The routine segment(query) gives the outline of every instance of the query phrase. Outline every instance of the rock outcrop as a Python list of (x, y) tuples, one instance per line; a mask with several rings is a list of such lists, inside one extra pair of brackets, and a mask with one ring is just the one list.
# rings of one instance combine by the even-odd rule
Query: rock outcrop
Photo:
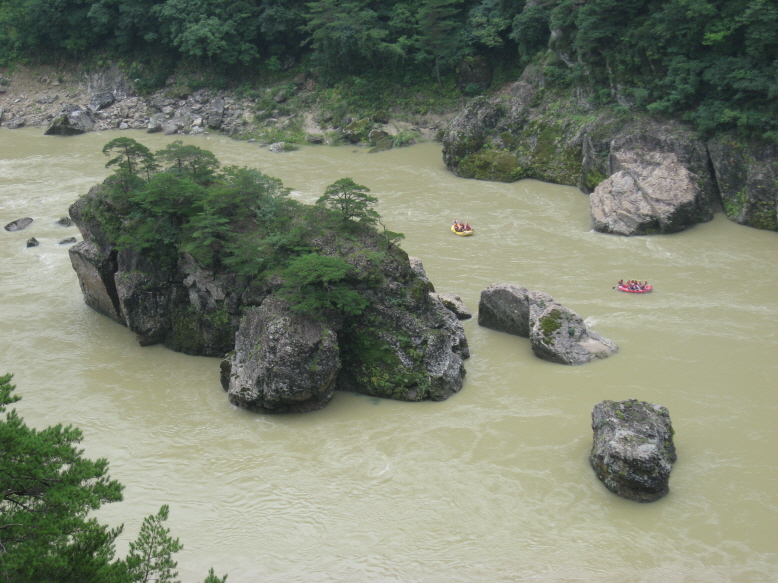
[(723, 137), (711, 140), (707, 144), (716, 178), (720, 189), (724, 211), (729, 219), (741, 224), (761, 229), (778, 231), (778, 149), (774, 144), (763, 144), (757, 143), (745, 144), (733, 138)]
[(615, 172), (596, 187), (590, 198), (590, 206), (595, 230), (602, 232), (627, 236), (676, 232), (713, 217), (712, 206), (701, 202), (704, 196), (699, 187), (697, 177), (681, 164), (674, 153), (631, 151), (611, 153), (611, 167)]
[(622, 497), (639, 502), (652, 502), (664, 496), (669, 492), (669, 479), (673, 464), (677, 458), (673, 438), (674, 432), (667, 408), (635, 400), (615, 402), (608, 400), (595, 405), (592, 414), (593, 444), (589, 460), (597, 476), (610, 491)]
[(617, 352), (618, 348), (613, 342), (593, 331), (589, 330), (581, 317), (573, 311), (556, 302), (548, 293), (537, 291), (530, 291), (523, 287), (509, 284), (494, 284), (481, 292), (479, 306), (478, 323), (485, 327), (530, 339), (533, 353), (541, 359), (562, 364), (575, 365), (585, 364), (594, 359), (607, 357)]
[(431, 292), (431, 295), (438, 300), (460, 320), (464, 320), (472, 318), (472, 314), (461, 299), (461, 297), (455, 294), (447, 294)]
[(545, 79), (540, 69), (530, 65), (506, 95), (473, 98), (450, 122), (443, 135), (443, 160), (450, 170), (461, 177), (508, 182), (528, 178), (576, 186), (586, 193), (593, 193), (591, 207), (594, 229), (623, 236), (675, 232), (711, 219), (722, 206), (730, 220), (763, 229), (778, 230), (778, 185), (778, 157), (774, 146), (755, 143), (743, 144), (734, 139), (719, 138), (708, 142), (683, 121), (650, 119), (638, 113), (616, 117), (608, 110), (598, 110), (582, 98), (561, 99), (555, 92), (544, 92)]
[(249, 309), (244, 316), (235, 338), (235, 348), (222, 369), (223, 380), (230, 402), (242, 408), (258, 412), (303, 412), (323, 408), (331, 399), (338, 373), (341, 368), (337, 332), (326, 322), (294, 315), (284, 301), (278, 298), (269, 298), (258, 307)]
[[(313, 241), (319, 254), (348, 258), (356, 272), (370, 273), (370, 282), (355, 288), (367, 305), (361, 314), (346, 316), (333, 313), (322, 319), (320, 315), (293, 312), (279, 292), (284, 282), (276, 278), (249, 285), (239, 284), (235, 274), (203, 268), (191, 255), (182, 252), (174, 264), (161, 262), (130, 248), (118, 249), (84, 209), (90, 200), (101, 195), (102, 184), (70, 207), (70, 215), (85, 239), (69, 251), (87, 305), (133, 330), (140, 345), (162, 343), (174, 350), (196, 355), (225, 356), (221, 368), (222, 383), (232, 404), (257, 412), (299, 412), (321, 408), (330, 400), (333, 390), (346, 390), (381, 397), (412, 401), (445, 399), (461, 389), (465, 372), (463, 361), (470, 355), (463, 327), (455, 315), (435, 295), (418, 259), (413, 266), (404, 251), (392, 245), (387, 252), (384, 238), (368, 236), (359, 241), (343, 241), (328, 233)], [(378, 266), (365, 253), (366, 248), (374, 256), (384, 257)]]

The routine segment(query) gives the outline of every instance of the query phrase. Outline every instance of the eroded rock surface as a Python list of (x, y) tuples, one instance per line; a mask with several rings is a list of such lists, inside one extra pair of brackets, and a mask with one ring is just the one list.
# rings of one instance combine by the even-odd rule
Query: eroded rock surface
[(259, 412), (303, 412), (323, 408), (331, 398), (337, 375), (341, 367), (337, 334), (326, 322), (293, 314), (284, 301), (278, 298), (269, 298), (259, 307), (248, 310), (243, 318), (235, 338), (235, 350), (229, 358), (227, 392), (230, 402), (242, 408)]
[(535, 355), (545, 360), (562, 364), (573, 365), (585, 364), (594, 359), (607, 357), (618, 351), (617, 347), (614, 343), (595, 332), (589, 330), (581, 317), (573, 311), (553, 301), (532, 322), (530, 334), (530, 338), (532, 349)]
[[(613, 174), (597, 186), (590, 196), (590, 206), (595, 230), (603, 232), (627, 236), (676, 232), (699, 222), (702, 216), (699, 210), (702, 194), (696, 176), (678, 162), (676, 155), (672, 153), (630, 151), (611, 154)], [(712, 218), (712, 210), (708, 213)]]
[(441, 301), (445, 307), (455, 314), (456, 317), (460, 320), (464, 320), (472, 318), (472, 314), (461, 299), (461, 297), (455, 294), (445, 294), (432, 292), (432, 295), (437, 299)]
[(636, 400), (614, 401), (606, 400), (596, 405), (592, 412), (593, 445), (590, 456), (590, 463), (597, 476), (610, 491), (622, 497), (639, 502), (649, 502), (657, 500), (669, 493), (669, 479), (673, 464), (677, 458), (673, 438), (674, 432), (668, 411), (665, 407)]
[(778, 231), (778, 148), (773, 144), (744, 144), (733, 138), (722, 137), (708, 141), (708, 149), (717, 180), (720, 187), (723, 209), (729, 219), (741, 224), (761, 229)]

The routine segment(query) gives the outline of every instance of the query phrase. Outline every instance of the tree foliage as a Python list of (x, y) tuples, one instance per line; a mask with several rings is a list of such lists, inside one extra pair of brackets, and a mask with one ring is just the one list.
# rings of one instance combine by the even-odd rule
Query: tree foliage
[(359, 315), (367, 304), (366, 300), (349, 285), (349, 280), (357, 280), (354, 268), (341, 258), (325, 256), (315, 253), (310, 253), (298, 257), (291, 262), (284, 273), (285, 283), (281, 293), (291, 304), (294, 311), (314, 314), (333, 310), (348, 315)]
[[(115, 58), (125, 61), (139, 89), (163, 83), (175, 62), (184, 60), (217, 68), (266, 66), (276, 72), (293, 60), (318, 71), (326, 81), (359, 74), (353, 83), (371, 86), (364, 78), (376, 71), (395, 80), (411, 78), (422, 63), (443, 89), (443, 80), (463, 56), (486, 55), (495, 68), (527, 63), (550, 45), (560, 64), (547, 67), (549, 81), (584, 84), (601, 104), (617, 99), (654, 113), (684, 116), (706, 132), (735, 129), (744, 134), (778, 140), (778, 5), (775, 0), (557, 0), (534, 2), (519, 0), (393, 0), (381, 3), (365, 0), (1, 0), (0, 5), (0, 65), (16, 59), (58, 58), (115, 51)], [(144, 60), (160, 71), (148, 72)]]
[[(189, 253), (203, 268), (226, 270), (236, 275), (244, 285), (282, 272), (285, 280), (284, 294), (298, 311), (313, 313), (332, 310), (345, 315), (358, 315), (366, 305), (356, 287), (374, 285), (381, 276), (377, 267), (384, 255), (404, 236), (400, 233), (375, 228), (381, 217), (375, 209), (378, 200), (366, 186), (357, 184), (350, 178), (342, 178), (328, 186), (315, 205), (302, 205), (288, 198), (290, 191), (281, 181), (254, 169), (230, 166), (217, 171), (220, 163), (211, 152), (177, 141), (153, 154), (130, 138), (120, 138), (107, 143), (103, 151), (117, 154), (110, 164), (116, 167), (116, 178), (109, 177), (102, 189), (86, 198), (85, 213), (99, 224), (99, 229), (110, 244), (137, 252), (161, 266), (174, 267), (181, 253)], [(319, 253), (320, 245), (316, 240), (346, 237), (364, 237), (371, 249), (361, 252), (365, 257), (354, 262), (362, 267), (358, 270), (342, 259)]]
[(324, 194), (317, 200), (317, 204), (325, 206), (336, 211), (344, 222), (356, 219), (364, 223), (375, 223), (380, 217), (373, 207), (377, 204), (378, 199), (368, 194), (370, 190), (366, 187), (355, 183), (351, 178), (342, 178), (327, 187)]
[(114, 542), (122, 528), (110, 529), (89, 516), (90, 511), (100, 508), (103, 504), (120, 501), (122, 497), (122, 486), (108, 476), (108, 462), (104, 459), (88, 460), (77, 446), (83, 438), (81, 432), (74, 427), (58, 425), (38, 431), (27, 426), (15, 410), (7, 410), (8, 406), (19, 399), (12, 392), (11, 375), (0, 376), (0, 412), (6, 415), (0, 423), (0, 566), (0, 577), (10, 581), (78, 581), (99, 583), (110, 580), (117, 573), (111, 563), (114, 553)]
[(566, 0), (554, 7), (550, 17), (552, 27), (559, 31), (552, 45), (555, 50), (568, 53), (571, 61), (577, 62), (581, 78), (612, 88), (620, 87), (624, 97), (651, 112), (682, 115), (706, 132), (733, 129), (743, 134), (778, 140), (778, 76), (778, 6), (773, 0), (591, 0), (580, 6)]
[(178, 573), (173, 570), (177, 567), (177, 562), (173, 560), (172, 555), (181, 550), (183, 546), (177, 538), (172, 538), (163, 523), (169, 518), (169, 505), (163, 505), (156, 515), (145, 517), (137, 539), (129, 544), (129, 553), (125, 560), (126, 565), (132, 581), (140, 583), (178, 583), (176, 578)]

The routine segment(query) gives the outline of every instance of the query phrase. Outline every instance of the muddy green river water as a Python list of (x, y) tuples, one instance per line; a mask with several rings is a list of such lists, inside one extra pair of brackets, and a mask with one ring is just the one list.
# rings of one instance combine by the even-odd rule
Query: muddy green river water
[[(619, 354), (578, 368), (552, 364), (534, 358), (528, 340), (480, 328), (474, 318), (464, 323), (472, 354), (462, 392), (441, 403), (400, 403), (340, 392), (323, 411), (295, 416), (261, 416), (230, 407), (218, 379), (218, 359), (186, 356), (158, 346), (140, 348), (129, 331), (85, 306), (62, 239), (79, 233), (55, 224), (73, 201), (108, 174), (101, 147), (118, 134), (91, 134), (70, 138), (45, 137), (41, 128), (0, 131), (0, 226), (26, 215), (36, 220), (24, 232), (0, 232), (0, 372), (13, 372), (21, 402), (16, 406), (29, 425), (73, 424), (83, 429), (86, 455), (110, 459), (112, 476), (125, 485), (125, 500), (99, 510), (101, 522), (126, 525), (117, 550), (123, 556), (144, 518), (166, 503), (172, 507), (167, 525), (185, 546), (177, 556), (182, 583), (202, 582), (211, 565), (231, 583), (299, 583), (704, 582), (777, 582), (778, 576), (778, 234), (738, 226), (719, 214), (712, 221), (675, 235), (625, 238), (591, 232), (587, 196), (573, 188), (530, 181), (502, 184), (457, 179), (442, 165), (440, 145), (428, 143), (372, 155), (352, 147), (310, 147), (282, 154), (217, 136), (184, 139), (214, 152), (223, 164), (250, 165), (282, 180), (299, 200), (313, 202), (333, 181), (346, 176), (372, 189), (387, 227), (407, 235), (401, 247), (421, 259), (438, 292), (458, 293), (475, 315), (481, 290), (493, 283), (511, 283), (546, 292), (584, 317), (588, 325), (620, 345)], [(652, 504), (631, 503), (608, 492), (589, 467), (591, 409), (601, 400), (632, 398), (667, 406), (670, 411), (678, 454), (668, 496)], [(642, 296), (613, 290), (619, 278), (649, 279), (656, 291)], [(470, 221), (477, 233), (471, 238), (455, 237), (448, 228), (454, 218)], [(155, 151), (173, 141), (169, 137), (126, 132)], [(37, 248), (24, 245), (32, 235), (41, 242)]]

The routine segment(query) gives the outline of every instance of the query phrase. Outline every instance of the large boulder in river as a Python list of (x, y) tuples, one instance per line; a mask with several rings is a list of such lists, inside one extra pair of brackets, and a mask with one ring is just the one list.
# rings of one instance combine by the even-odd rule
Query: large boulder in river
[(669, 492), (669, 479), (673, 464), (677, 458), (673, 438), (674, 432), (667, 408), (632, 399), (618, 402), (607, 400), (596, 405), (592, 412), (593, 443), (589, 461), (597, 476), (610, 491), (627, 499), (640, 502), (652, 502), (664, 496)]
[(540, 358), (553, 362), (571, 365), (585, 364), (596, 358), (604, 358), (618, 351), (618, 347), (613, 342), (593, 331), (589, 330), (580, 315), (556, 302), (549, 294), (541, 291), (531, 291), (521, 286), (506, 284), (493, 284), (482, 291), (479, 303), (478, 323), (485, 327), (530, 339), (533, 352)]
[(82, 109), (78, 106), (72, 105), (68, 105), (53, 119), (49, 127), (45, 132), (45, 135), (59, 135), (63, 136), (78, 135), (92, 130), (95, 125), (95, 120), (91, 111)]
[(548, 361), (570, 365), (578, 365), (585, 364), (594, 359), (605, 358), (617, 352), (617, 347), (614, 343), (595, 332), (588, 329), (582, 318), (575, 312), (557, 303), (551, 303), (533, 320), (530, 335), (532, 349), (536, 356)]
[(720, 190), (724, 211), (729, 219), (737, 223), (761, 229), (778, 231), (778, 148), (775, 144), (765, 143), (745, 143), (732, 137), (723, 136), (710, 140), (707, 145), (710, 157)]
[(667, 122), (642, 121), (633, 123), (621, 129), (611, 140), (608, 172), (610, 176), (598, 185), (590, 197), (590, 206), (595, 230), (628, 236), (635, 235), (673, 233), (698, 223), (711, 220), (718, 205), (718, 198), (705, 144), (698, 135), (682, 124)]
[(597, 186), (590, 196), (590, 208), (596, 231), (627, 236), (676, 232), (701, 221), (698, 209), (699, 188), (696, 177), (680, 164), (674, 154), (653, 152), (619, 152), (611, 155), (612, 167), (617, 171)]
[(479, 303), (478, 324), (485, 327), (510, 334), (529, 338), (529, 305), (526, 297), (529, 290), (523, 287), (509, 284), (494, 284), (481, 291)]
[(230, 402), (242, 408), (259, 412), (302, 412), (320, 409), (330, 400), (341, 365), (337, 334), (326, 322), (310, 317), (294, 314), (281, 298), (272, 297), (265, 300), (260, 307), (248, 309), (235, 336), (235, 350), (229, 358), (229, 365), (221, 371), (227, 378), (227, 391)]

